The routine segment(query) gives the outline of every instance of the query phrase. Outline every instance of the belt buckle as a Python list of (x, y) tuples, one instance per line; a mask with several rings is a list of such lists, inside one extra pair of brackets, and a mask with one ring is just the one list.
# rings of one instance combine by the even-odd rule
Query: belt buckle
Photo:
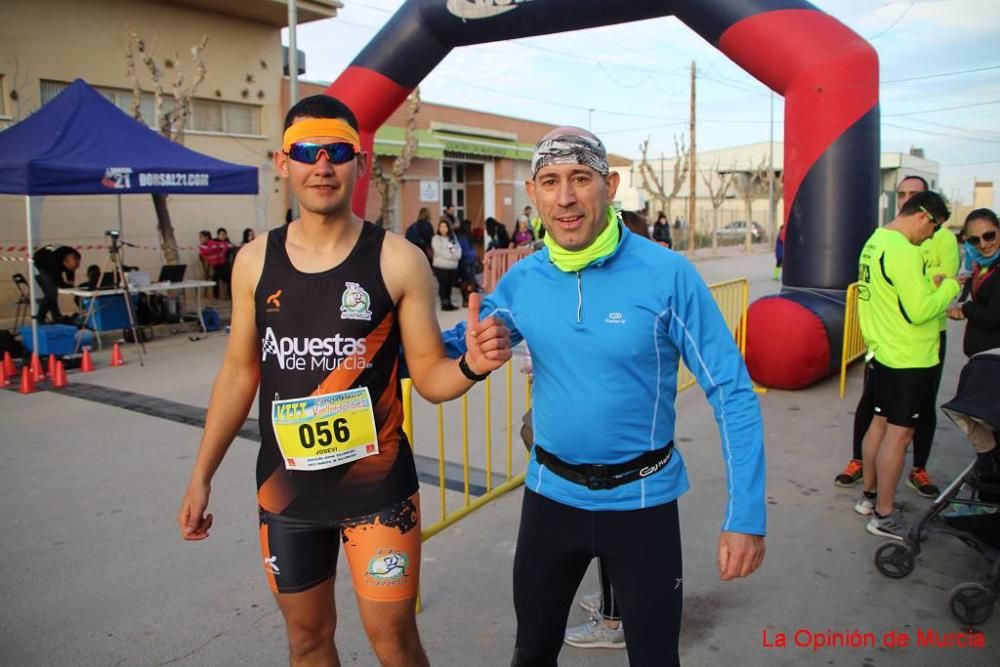
[(590, 464), (587, 468), (586, 482), (585, 483), (588, 489), (593, 490), (601, 490), (610, 488), (610, 479), (607, 474), (607, 466), (602, 464)]

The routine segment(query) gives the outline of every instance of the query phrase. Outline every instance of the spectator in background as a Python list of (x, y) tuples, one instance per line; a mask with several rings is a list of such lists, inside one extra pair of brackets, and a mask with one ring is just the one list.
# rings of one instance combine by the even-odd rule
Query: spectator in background
[(202, 265), (206, 275), (206, 279), (215, 281), (212, 290), (213, 298), (220, 298), (221, 282), (228, 282), (228, 275), (226, 271), (226, 256), (229, 245), (228, 243), (217, 239), (213, 239), (210, 231), (204, 230), (199, 233), (199, 255), (202, 261)]
[(954, 320), (967, 320), (962, 350), (968, 356), (987, 350), (1000, 347), (1000, 263), (1000, 223), (996, 214), (990, 209), (982, 208), (971, 211), (964, 224), (966, 243), (974, 250), (972, 271), (967, 281), (971, 288), (971, 301), (948, 308), (948, 317)]
[(447, 219), (443, 218), (438, 223), (438, 233), (432, 238), (432, 268), (438, 282), (439, 294), (442, 311), (452, 311), (458, 308), (452, 304), (451, 297), (452, 288), (455, 283), (458, 267), (462, 256), (462, 252), (454, 232)]
[(523, 215), (518, 218), (516, 230), (513, 239), (513, 244), (517, 247), (529, 246), (534, 242), (535, 237), (529, 226), (529, 220)]
[(242, 241), (240, 246), (241, 248), (249, 243), (255, 239), (255, 231), (251, 228), (245, 228), (242, 235)]
[(447, 221), (453, 233), (458, 228), (458, 221), (456, 215), (456, 209), (452, 204), (445, 207), (440, 220)]
[(421, 249), (427, 256), (430, 262), (433, 258), (433, 251), (431, 247), (431, 242), (434, 235), (434, 229), (431, 222), (429, 208), (423, 207), (419, 210), (417, 220), (412, 223), (406, 230), (405, 235), (406, 239)]
[(776, 264), (772, 276), (773, 280), (779, 280), (780, 278), (783, 260), (783, 251), (784, 243), (782, 238), (783, 224), (779, 228), (776, 235), (775, 248), (775, 252)]
[(648, 226), (644, 218), (637, 212), (622, 210), (620, 213), (621, 218), (626, 227), (632, 232), (644, 238), (650, 239), (649, 235)]
[(525, 206), (523, 216), (528, 219), (530, 228), (535, 240), (540, 240), (544, 238), (545, 232), (544, 226), (540, 217), (533, 215), (533, 210), (531, 206)]
[(476, 264), (478, 259), (474, 245), (471, 224), (470, 220), (463, 220), (456, 235), (459, 244), (462, 252), (458, 270), (458, 278), (462, 295), (462, 307), (468, 307), (468, 298), (470, 293), (480, 291), (476, 275)]
[(660, 212), (653, 227), (653, 240), (657, 242), (665, 244), (669, 248), (673, 248), (670, 227), (670, 223), (664, 212)]
[(217, 235), (216, 240), (225, 245), (225, 262), (222, 270), (223, 280), (227, 285), (228, 298), (231, 298), (231, 282), (232, 266), (235, 260), (235, 254), (238, 248), (229, 240), (227, 228), (221, 227), (217, 229)]
[(57, 323), (64, 319), (60, 311), (58, 300), (58, 288), (74, 287), (75, 272), (79, 267), (81, 260), (81, 254), (75, 249), (68, 246), (46, 245), (35, 252), (33, 258), (36, 282), (41, 289), (43, 296), (40, 300), (38, 311), (35, 317), (39, 324), (44, 323), (47, 315), (51, 314), (53, 321)]
[(486, 250), (499, 249), (507, 249), (510, 245), (510, 237), (505, 225), (492, 217), (488, 217), (486, 221), (486, 233), (490, 236), (491, 240)]

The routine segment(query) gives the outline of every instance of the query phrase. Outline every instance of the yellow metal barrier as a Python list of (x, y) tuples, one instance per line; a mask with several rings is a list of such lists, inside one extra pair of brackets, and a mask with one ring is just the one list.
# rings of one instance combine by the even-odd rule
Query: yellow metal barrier
[(840, 377), (839, 398), (844, 398), (846, 390), (846, 378), (848, 365), (865, 354), (866, 348), (862, 335), (858, 318), (858, 283), (852, 283), (848, 288), (846, 295)]
[[(494, 485), (492, 404), (494, 375), (483, 382), (485, 431), (484, 435), (485, 455), (485, 492), (477, 498), (472, 498), (471, 483), (469, 408), (470, 397), (466, 395), (459, 399), (460, 411), (462, 474), (462, 497), (460, 507), (449, 509), (446, 479), (447, 466), (445, 404), (436, 405), (437, 458), (439, 503), (439, 517), (437, 521), (425, 526), (422, 532), (422, 539), (426, 540), (463, 518), (480, 507), (522, 484), (524, 480), (524, 470), (516, 471), (512, 468), (514, 460), (513, 454), (514, 440), (512, 436), (514, 419), (513, 390), (514, 377), (513, 366), (516, 361), (506, 363), (502, 377), (506, 380), (506, 457), (505, 482)], [(401, 383), (403, 396), (404, 418), (403, 428), (415, 450), (417, 450), (413, 422), (413, 381), (405, 378)], [(530, 406), (530, 396), (526, 395), (525, 403)]]
[[(745, 355), (746, 341), (746, 329), (744, 325), (748, 306), (748, 282), (746, 278), (741, 278), (710, 285), (709, 288), (725, 320), (727, 326), (737, 342), (741, 355)], [(679, 366), (677, 385), (678, 393), (691, 387), (696, 384), (696, 378), (683, 362)]]

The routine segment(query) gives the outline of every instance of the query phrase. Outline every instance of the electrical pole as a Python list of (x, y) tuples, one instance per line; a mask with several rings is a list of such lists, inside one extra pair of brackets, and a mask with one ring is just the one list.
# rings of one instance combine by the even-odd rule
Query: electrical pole
[(774, 167), (774, 92), (771, 90), (770, 99), (770, 127), (769, 150), (768, 181), (768, 201), (769, 205), (768, 216), (768, 231), (773, 244), (776, 231), (775, 218), (774, 183), (775, 178)]
[(696, 122), (695, 115), (696, 103), (696, 65), (693, 59), (691, 65), (690, 115), (689, 179), (689, 197), (688, 214), (689, 236), (689, 255), (694, 257), (696, 249), (696, 174), (697, 170), (696, 155), (696, 138), (695, 134)]
[[(298, 63), (297, 40), (297, 0), (288, 0), (288, 40), (289, 44), (288, 61), (288, 68), (289, 84), (288, 88), (289, 102), (289, 110), (298, 102)], [(298, 206), (294, 196), (289, 188), (288, 198), (289, 208), (292, 213), (292, 218), (298, 218)]]

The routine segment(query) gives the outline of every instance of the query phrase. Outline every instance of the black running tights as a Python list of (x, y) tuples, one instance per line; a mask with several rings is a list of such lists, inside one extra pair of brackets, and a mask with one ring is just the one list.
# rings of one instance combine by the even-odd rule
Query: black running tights
[(587, 511), (561, 504), (525, 489), (513, 574), (514, 601), (517, 620), (516, 647), (511, 667), (555, 667), (562, 644), (569, 612), (577, 589), (592, 559), (597, 557), (603, 560), (621, 610), (629, 661), (632, 667), (668, 667), (679, 664), (678, 649), (682, 603), (682, 576), (680, 536), (676, 501), (650, 508), (630, 511)]

